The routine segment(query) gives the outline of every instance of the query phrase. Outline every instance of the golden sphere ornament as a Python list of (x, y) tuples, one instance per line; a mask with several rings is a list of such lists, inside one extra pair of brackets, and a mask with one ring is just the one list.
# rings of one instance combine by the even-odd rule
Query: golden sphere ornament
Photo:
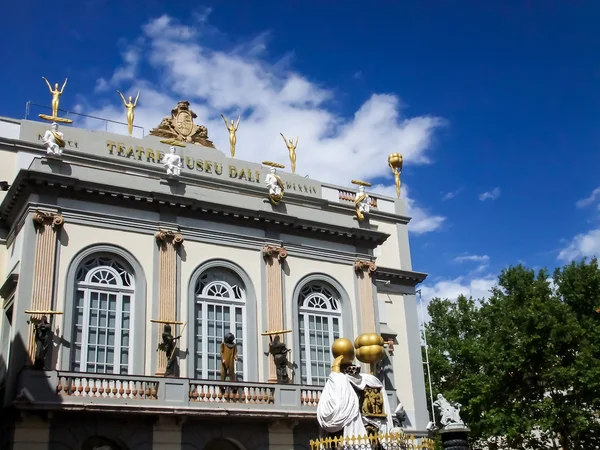
[(403, 160), (403, 158), (401, 154), (397, 153), (393, 153), (389, 155), (388, 160), (388, 165), (393, 169), (397, 169), (402, 170)]
[(350, 340), (346, 338), (337, 338), (333, 343), (331, 347), (332, 354), (334, 359), (340, 356), (344, 356), (343, 357), (341, 364), (352, 364), (354, 360), (355, 356), (354, 346)]
[(384, 341), (382, 337), (375, 333), (366, 333), (357, 337), (354, 343), (354, 346), (356, 350), (356, 357), (360, 362), (373, 364), (378, 362), (383, 358), (385, 353), (384, 346)]

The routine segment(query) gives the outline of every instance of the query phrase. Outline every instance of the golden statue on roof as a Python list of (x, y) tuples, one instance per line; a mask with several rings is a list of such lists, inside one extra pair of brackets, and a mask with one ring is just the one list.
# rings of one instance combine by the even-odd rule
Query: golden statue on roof
[(296, 149), (298, 142), (299, 138), (297, 136), (295, 144), (292, 137), (292, 139), (286, 139), (284, 135), (280, 133), (284, 141), (287, 148), (288, 148), (290, 161), (291, 163), (292, 173), (295, 174), (296, 164)]
[(60, 97), (62, 96), (65, 87), (67, 83), (67, 79), (66, 78), (61, 88), (59, 90), (59, 84), (55, 83), (54, 89), (51, 85), (48, 80), (44, 77), (41, 78), (45, 81), (52, 96), (52, 117), (44, 114), (39, 114), (39, 117), (45, 120), (55, 122), (68, 123), (72, 123), (71, 119), (62, 118), (58, 117), (58, 113), (60, 101)]
[(226, 118), (222, 113), (221, 115), (229, 132), (230, 150), (231, 154), (231, 158), (235, 158), (236, 141), (237, 143), (236, 133), (238, 129), (241, 118), (241, 116), (238, 116), (237, 123), (234, 124), (234, 120), (232, 118), (229, 124)]
[(179, 142), (192, 143), (206, 147), (215, 148), (213, 142), (208, 139), (208, 131), (206, 127), (202, 125), (196, 125), (193, 120), (198, 116), (189, 108), (190, 103), (187, 101), (180, 101), (177, 105), (171, 112), (171, 117), (165, 117), (158, 126), (150, 131), (149, 134)]
[(138, 90), (135, 101), (132, 101), (132, 96), (129, 96), (129, 101), (127, 102), (125, 98), (121, 92), (117, 90), (118, 93), (121, 97), (123, 101), (124, 105), (127, 110), (127, 114), (128, 132), (130, 136), (132, 136), (134, 119), (135, 114), (134, 111), (137, 105), (140, 94)]

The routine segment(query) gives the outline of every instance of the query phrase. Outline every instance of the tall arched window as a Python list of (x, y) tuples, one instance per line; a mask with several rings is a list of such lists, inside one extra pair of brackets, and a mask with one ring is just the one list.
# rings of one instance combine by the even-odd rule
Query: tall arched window
[(323, 283), (310, 283), (301, 289), (299, 297), (299, 333), (301, 368), (301, 378), (302, 384), (313, 385), (324, 385), (330, 371), (331, 359), (330, 352), (331, 345), (335, 339), (339, 338), (342, 327), (342, 313), (340, 304), (339, 295), (333, 288)]
[(243, 283), (235, 273), (228, 269), (220, 267), (213, 267), (203, 272), (197, 279), (194, 290), (195, 298), (195, 377), (202, 379), (219, 379), (221, 367), (220, 345), (225, 335), (230, 332), (234, 334), (237, 343), (238, 359), (236, 366), (236, 378), (240, 380), (246, 379), (247, 368), (244, 359), (245, 325), (245, 314), (246, 293)]
[(131, 344), (132, 316), (132, 301), (135, 290), (133, 271), (126, 263), (112, 256), (93, 255), (82, 262), (76, 273), (76, 284), (73, 333), (73, 342), (71, 363), (72, 371), (99, 373), (129, 374), (132, 360)]

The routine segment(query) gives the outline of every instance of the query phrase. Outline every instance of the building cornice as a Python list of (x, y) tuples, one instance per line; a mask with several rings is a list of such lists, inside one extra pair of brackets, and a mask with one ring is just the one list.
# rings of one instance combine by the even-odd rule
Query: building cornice
[(424, 273), (378, 266), (376, 274), (377, 278), (383, 281), (390, 281), (390, 283), (407, 285), (413, 287), (422, 282), (427, 278), (428, 274)]
[(15, 216), (18, 204), (27, 201), (27, 194), (42, 190), (49, 196), (52, 189), (56, 189), (59, 196), (72, 198), (80, 196), (82, 200), (106, 203), (117, 202), (142, 209), (170, 208), (178, 210), (176, 214), (197, 217), (200, 212), (203, 219), (221, 222), (226, 221), (253, 227), (275, 229), (289, 234), (292, 229), (294, 234), (305, 234), (315, 238), (345, 242), (368, 248), (373, 248), (384, 243), (390, 235), (386, 233), (363, 228), (336, 225), (273, 211), (249, 209), (230, 205), (219, 204), (208, 200), (158, 192), (144, 192), (131, 187), (115, 187), (59, 174), (21, 169), (0, 206), (0, 219), (5, 222), (5, 228), (19, 218)]
[[(164, 178), (164, 171), (157, 167), (133, 160), (119, 161), (112, 157), (71, 151), (65, 148), (62, 158), (68, 165), (72, 163), (85, 167), (126, 174), (134, 174), (151, 178)], [(225, 178), (217, 180), (197, 174), (191, 174), (183, 172), (178, 178), (182, 183), (216, 189), (257, 196), (264, 196), (265, 188), (233, 182)], [(329, 208), (333, 211), (338, 210), (344, 214), (353, 214), (355, 207), (354, 202), (343, 203), (333, 202), (324, 198), (301, 195), (292, 191), (285, 191), (286, 203), (323, 208)], [(46, 154), (44, 145), (0, 136), (0, 148), (7, 150), (18, 151), (23, 150), (38, 154), (41, 159)], [(368, 217), (377, 220), (391, 221), (405, 225), (410, 222), (411, 218), (403, 215), (382, 211), (372, 207)], [(350, 188), (312, 180), (318, 183), (324, 188), (330, 188), (353, 192)], [(394, 201), (391, 197), (370, 193), (372, 197), (386, 201)]]

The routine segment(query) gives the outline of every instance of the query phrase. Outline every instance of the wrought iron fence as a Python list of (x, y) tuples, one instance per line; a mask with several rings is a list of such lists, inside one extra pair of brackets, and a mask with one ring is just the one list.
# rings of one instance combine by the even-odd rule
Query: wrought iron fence
[(362, 436), (342, 437), (327, 437), (310, 441), (311, 450), (426, 450), (434, 450), (434, 441), (427, 438), (417, 438), (413, 435), (408, 435), (403, 432), (392, 432), (383, 434), (373, 434)]

